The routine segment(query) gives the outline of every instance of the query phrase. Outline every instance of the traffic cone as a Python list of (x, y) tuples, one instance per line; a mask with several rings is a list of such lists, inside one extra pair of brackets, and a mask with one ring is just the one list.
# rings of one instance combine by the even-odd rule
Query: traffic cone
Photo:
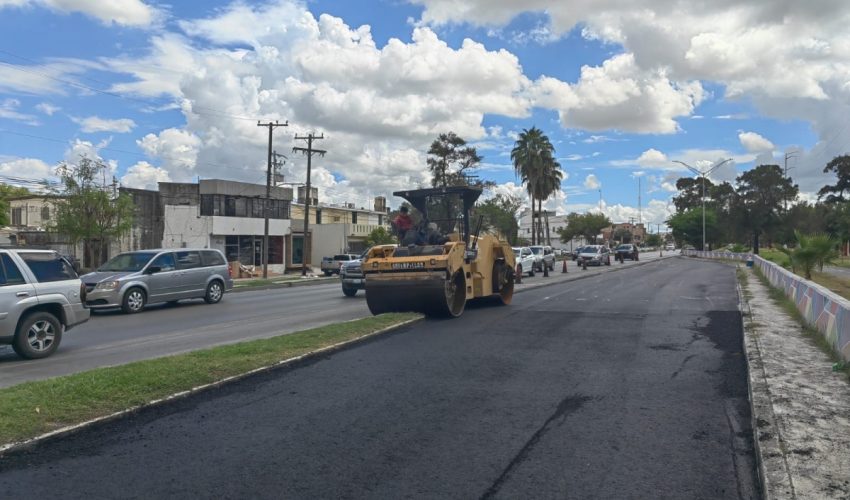
[(522, 275), (521, 264), (517, 264), (516, 270), (515, 273), (515, 284), (521, 284), (522, 280), (521, 277)]
[(563, 264), (562, 273), (568, 273), (567, 262), (566, 258), (564, 261), (563, 259)]
[(582, 270), (585, 271), (587, 270), (587, 260), (582, 260)]

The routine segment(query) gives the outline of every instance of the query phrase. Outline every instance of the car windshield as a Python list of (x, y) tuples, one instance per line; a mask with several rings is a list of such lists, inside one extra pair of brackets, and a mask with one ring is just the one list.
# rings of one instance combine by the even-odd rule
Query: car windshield
[(581, 251), (583, 253), (595, 253), (599, 251), (599, 247), (587, 246), (588, 247), (584, 247)]
[(617, 247), (618, 250), (631, 250), (631, 245), (625, 244)]
[(97, 269), (100, 272), (135, 272), (140, 270), (157, 254), (155, 253), (141, 252), (143, 253), (130, 253), (120, 254), (113, 258)]
[(543, 253), (543, 248), (541, 247), (531, 247), (531, 251), (536, 255), (539, 255)]

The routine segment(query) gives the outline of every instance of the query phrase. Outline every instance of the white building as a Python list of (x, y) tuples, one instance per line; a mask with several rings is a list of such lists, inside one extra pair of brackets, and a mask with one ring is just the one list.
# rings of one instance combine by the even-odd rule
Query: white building
[[(556, 249), (571, 250), (576, 247), (585, 244), (582, 238), (575, 238), (571, 241), (567, 243), (561, 242), (559, 230), (567, 227), (567, 215), (558, 215), (553, 211), (544, 211), (541, 218), (544, 224), (543, 232), (544, 238), (544, 243), (551, 246)], [(518, 237), (530, 242), (532, 239), (532, 214), (531, 209), (526, 209), (520, 214), (519, 229)], [(546, 231), (545, 227), (547, 219), (549, 228), (549, 240), (546, 239)]]

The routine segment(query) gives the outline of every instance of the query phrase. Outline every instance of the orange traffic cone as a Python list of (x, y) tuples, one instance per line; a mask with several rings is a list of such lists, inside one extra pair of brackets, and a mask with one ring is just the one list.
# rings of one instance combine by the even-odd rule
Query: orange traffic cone
[(568, 273), (567, 262), (566, 258), (565, 260), (564, 258), (563, 263), (562, 273)]
[(521, 264), (517, 264), (516, 270), (515, 273), (515, 284), (521, 284), (522, 280), (521, 279), (522, 271)]

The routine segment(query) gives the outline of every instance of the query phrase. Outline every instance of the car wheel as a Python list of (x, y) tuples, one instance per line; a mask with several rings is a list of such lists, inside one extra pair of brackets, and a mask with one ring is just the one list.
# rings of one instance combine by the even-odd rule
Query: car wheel
[(208, 304), (215, 304), (221, 301), (224, 292), (222, 283), (218, 280), (213, 280), (208, 284), (204, 298), (205, 302)]
[(138, 313), (144, 309), (146, 301), (146, 296), (144, 290), (135, 286), (126, 292), (122, 301), (122, 311), (128, 314)]
[(353, 288), (342, 286), (342, 290), (345, 296), (349, 297), (353, 297), (355, 296), (357, 292), (357, 288)]
[(534, 277), (535, 275), (535, 270), (534, 265), (532, 265), (529, 271), (529, 277)]
[(62, 326), (59, 320), (52, 314), (45, 312), (36, 312), (25, 317), (23, 321), (20, 323), (13, 342), (13, 349), (20, 356), (27, 359), (37, 359), (49, 356), (58, 348), (62, 337)]

